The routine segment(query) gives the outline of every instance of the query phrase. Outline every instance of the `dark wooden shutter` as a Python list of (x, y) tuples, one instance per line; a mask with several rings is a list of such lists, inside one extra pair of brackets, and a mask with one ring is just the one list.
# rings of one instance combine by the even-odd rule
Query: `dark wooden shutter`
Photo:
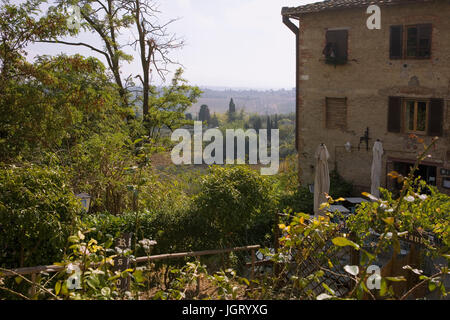
[(422, 24), (417, 26), (418, 30), (418, 49), (417, 56), (423, 58), (429, 58), (431, 55), (431, 43), (432, 29), (432, 25), (430, 24)]
[(347, 98), (332, 98), (326, 97), (326, 128), (331, 129), (338, 129), (347, 130)]
[(442, 136), (443, 134), (443, 124), (444, 104), (444, 100), (442, 99), (432, 99), (430, 102), (429, 112), (428, 119), (428, 135), (433, 136)]
[(388, 132), (400, 133), (401, 131), (401, 113), (402, 115), (401, 109), (402, 111), (401, 102), (401, 97), (389, 97), (388, 116)]
[(401, 26), (391, 26), (390, 29), (390, 58), (393, 59), (401, 59), (403, 55), (403, 27)]
[(340, 60), (347, 60), (348, 52), (348, 30), (329, 30), (326, 34), (326, 40), (327, 44), (331, 43), (335, 45), (336, 51), (336, 57)]

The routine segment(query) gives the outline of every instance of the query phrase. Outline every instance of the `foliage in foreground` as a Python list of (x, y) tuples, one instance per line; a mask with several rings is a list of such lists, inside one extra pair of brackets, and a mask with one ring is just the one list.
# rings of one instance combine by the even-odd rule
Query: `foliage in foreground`
[(0, 267), (14, 268), (39, 265), (60, 259), (67, 242), (67, 238), (74, 229), (76, 224), (75, 220), (81, 209), (79, 203), (66, 183), (67, 175), (64, 171), (57, 167), (36, 166), (31, 164), (24, 164), (20, 167), (3, 165), (0, 171)]

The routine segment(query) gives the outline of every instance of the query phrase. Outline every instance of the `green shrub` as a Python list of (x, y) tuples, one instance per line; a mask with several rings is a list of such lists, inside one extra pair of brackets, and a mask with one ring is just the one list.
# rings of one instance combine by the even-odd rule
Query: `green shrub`
[(290, 209), (294, 212), (301, 213), (299, 212), (312, 214), (314, 210), (314, 195), (310, 191), (308, 187), (298, 187), (294, 192), (290, 193), (281, 194), (280, 199), (279, 210), (280, 212), (286, 209)]
[(75, 224), (76, 214), (82, 208), (66, 183), (67, 178), (64, 172), (56, 168), (33, 165), (19, 167), (2, 165), (0, 172), (0, 266), (9, 268), (42, 265), (52, 263), (62, 258), (68, 235)]
[(191, 229), (196, 233), (195, 246), (207, 248), (237, 245), (257, 244), (263, 242), (267, 234), (271, 232), (276, 211), (276, 200), (270, 180), (248, 167), (243, 166), (224, 167), (214, 166), (210, 168), (210, 173), (202, 178), (200, 192), (194, 196), (192, 211)]
[[(153, 212), (145, 211), (136, 213), (128, 212), (118, 216), (106, 213), (87, 215), (82, 219), (87, 227), (97, 229), (91, 232), (93, 237), (101, 242), (105, 242), (110, 234), (116, 238), (122, 233), (133, 233), (135, 239), (139, 240), (144, 238), (156, 240), (158, 244), (152, 251), (152, 254), (159, 254), (189, 250), (189, 244), (186, 240), (187, 234), (189, 234), (186, 212), (166, 211), (162, 210)], [(137, 250), (136, 255), (140, 256), (144, 255), (144, 252)]]
[[(97, 229), (92, 235), (100, 241), (105, 241), (107, 233), (116, 237), (122, 232), (131, 232), (137, 235), (137, 239), (147, 238), (156, 240), (158, 244), (153, 250), (152, 254), (211, 249), (222, 247), (264, 243), (273, 226), (276, 203), (269, 180), (259, 175), (259, 173), (244, 166), (229, 167), (212, 167), (209, 174), (204, 176), (199, 184), (200, 191), (189, 200), (179, 196), (174, 195), (175, 199), (182, 201), (182, 206), (172, 202), (171, 206), (157, 201), (158, 206), (144, 210), (138, 213), (125, 213), (119, 216), (114, 216), (108, 213), (88, 215), (82, 220), (89, 226)], [(167, 199), (173, 199), (168, 192)]]

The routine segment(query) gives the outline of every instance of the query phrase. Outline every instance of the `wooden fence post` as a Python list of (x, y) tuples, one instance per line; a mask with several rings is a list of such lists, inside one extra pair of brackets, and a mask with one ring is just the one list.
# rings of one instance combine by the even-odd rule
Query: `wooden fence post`
[(31, 279), (32, 283), (31, 290), (30, 292), (32, 297), (34, 297), (36, 294), (36, 273), (32, 273), (31, 275)]
[[(200, 289), (201, 283), (200, 274), (197, 278), (197, 282), (196, 293), (197, 297), (200, 293)], [(199, 256), (196, 256), (196, 260), (200, 266), (200, 260)]]
[(252, 265), (251, 272), (251, 280), (254, 280), (255, 276), (255, 262), (256, 260), (255, 251), (253, 248), (251, 251), (251, 261)]

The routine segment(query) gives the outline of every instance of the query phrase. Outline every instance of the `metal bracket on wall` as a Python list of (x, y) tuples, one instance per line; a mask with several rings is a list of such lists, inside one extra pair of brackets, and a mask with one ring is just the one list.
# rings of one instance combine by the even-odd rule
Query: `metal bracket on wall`
[(364, 136), (360, 137), (360, 141), (358, 145), (358, 151), (360, 151), (360, 146), (362, 142), (365, 142), (366, 144), (366, 151), (369, 151), (369, 140), (371, 140), (371, 138), (369, 138), (369, 127), (367, 127), (366, 132), (365, 130)]

